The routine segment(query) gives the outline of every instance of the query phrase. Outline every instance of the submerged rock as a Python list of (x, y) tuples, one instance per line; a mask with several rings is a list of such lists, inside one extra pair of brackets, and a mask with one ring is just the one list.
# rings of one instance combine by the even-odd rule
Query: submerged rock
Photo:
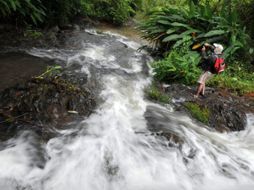
[(169, 115), (167, 114), (169, 113), (154, 106), (148, 106), (145, 113), (145, 117), (147, 122), (148, 130), (152, 132), (154, 136), (155, 135), (159, 137), (163, 137), (167, 139), (169, 144), (168, 145), (170, 146), (179, 147), (183, 144), (185, 140), (178, 129), (175, 126), (183, 124), (175, 118), (178, 116), (174, 114), (176, 113), (172, 113)]

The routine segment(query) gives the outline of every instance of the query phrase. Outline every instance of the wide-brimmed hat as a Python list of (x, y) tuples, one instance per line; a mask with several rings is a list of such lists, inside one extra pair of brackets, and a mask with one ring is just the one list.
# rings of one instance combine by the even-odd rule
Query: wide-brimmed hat
[(223, 47), (221, 44), (214, 43), (213, 46), (215, 47), (214, 52), (216, 54), (222, 54), (224, 48)]

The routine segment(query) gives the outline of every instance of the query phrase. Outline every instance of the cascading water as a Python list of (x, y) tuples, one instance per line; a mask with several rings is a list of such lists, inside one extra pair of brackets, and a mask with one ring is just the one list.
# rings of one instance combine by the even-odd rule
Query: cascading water
[[(58, 59), (65, 62), (67, 67), (77, 64), (82, 67), (76, 72), (83, 72), (87, 74), (90, 80), (99, 80), (102, 87), (100, 96), (104, 101), (91, 116), (80, 123), (65, 130), (59, 131), (59, 135), (43, 145), (28, 131), (24, 131), (17, 137), (9, 140), (1, 146), (0, 157), (0, 190), (7, 190), (97, 190), (169, 190), (194, 190), (198, 189), (211, 190), (218, 189), (222, 190), (233, 189), (254, 189), (254, 116), (249, 115), (247, 127), (245, 131), (223, 134), (211, 131), (191, 120), (188, 116), (173, 110), (170, 106), (167, 108), (150, 102), (144, 99), (144, 88), (151, 82), (146, 68), (146, 62), (150, 59), (143, 53), (136, 52), (138, 45), (122, 37), (110, 34), (97, 35), (93, 33), (90, 37), (98, 40), (82, 38), (82, 34), (78, 37), (82, 47), (78, 49), (68, 50), (51, 50), (35, 49), (27, 51), (31, 54), (41, 57), (47, 57), (53, 59)], [(147, 126), (150, 121), (157, 127), (172, 131), (184, 141), (183, 145), (175, 146), (168, 146), (168, 140), (152, 135)]]

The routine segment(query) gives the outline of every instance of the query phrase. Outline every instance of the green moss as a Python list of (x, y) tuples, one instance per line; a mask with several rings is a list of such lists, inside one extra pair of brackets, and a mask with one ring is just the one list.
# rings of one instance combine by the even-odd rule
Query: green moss
[(210, 114), (209, 109), (204, 107), (204, 108), (195, 103), (190, 102), (186, 102), (184, 105), (189, 111), (193, 117), (202, 122), (206, 124), (208, 124)]
[(150, 99), (164, 103), (169, 103), (170, 99), (170, 97), (161, 90), (160, 90), (158, 86), (155, 85), (157, 84), (152, 84), (146, 91), (147, 94)]
[(24, 37), (30, 38), (33, 39), (37, 39), (43, 36), (43, 33), (41, 31), (34, 29), (33, 30), (31, 26), (28, 26), (24, 32), (23, 33)]

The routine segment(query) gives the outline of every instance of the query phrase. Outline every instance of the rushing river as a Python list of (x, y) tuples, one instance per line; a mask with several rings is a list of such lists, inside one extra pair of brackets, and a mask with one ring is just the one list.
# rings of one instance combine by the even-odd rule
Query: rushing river
[[(91, 30), (80, 34), (74, 39), (70, 39), (69, 48), (57, 49), (36, 49), (26, 50), (29, 54), (55, 60), (67, 67), (77, 66), (76, 72), (84, 72), (92, 83), (95, 79), (100, 87), (99, 97), (103, 100), (94, 113), (78, 124), (72, 125), (70, 128), (58, 131), (58, 135), (44, 144), (40, 143), (32, 132), (24, 131), (14, 138), (7, 141), (0, 148), (0, 190), (236, 190), (240, 189), (247, 190), (254, 190), (254, 116), (249, 115), (246, 130), (227, 134), (223, 134), (209, 130), (182, 113), (175, 111), (171, 105), (163, 106), (150, 102), (144, 98), (144, 88), (151, 83), (151, 72), (149, 68), (150, 57), (143, 52), (136, 51), (140, 45), (121, 36), (105, 33), (96, 34)], [(152, 122), (152, 126), (171, 131), (185, 142), (181, 145), (169, 144), (167, 140), (153, 134), (148, 130), (148, 126)]]

